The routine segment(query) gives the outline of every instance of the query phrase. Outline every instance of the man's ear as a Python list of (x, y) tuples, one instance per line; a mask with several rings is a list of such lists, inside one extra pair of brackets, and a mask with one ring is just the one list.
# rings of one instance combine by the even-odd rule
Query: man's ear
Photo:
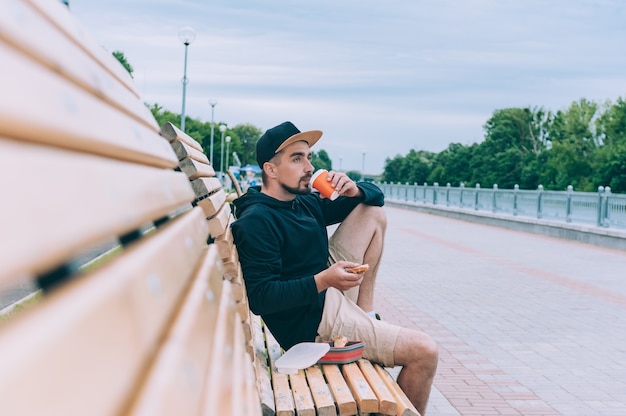
[(275, 178), (277, 174), (277, 166), (271, 162), (265, 162), (263, 166), (263, 169), (266, 175), (271, 178)]

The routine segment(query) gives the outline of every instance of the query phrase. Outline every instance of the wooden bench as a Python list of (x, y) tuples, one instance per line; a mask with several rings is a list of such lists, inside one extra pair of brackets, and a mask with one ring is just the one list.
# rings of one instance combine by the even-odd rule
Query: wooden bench
[[(4, 290), (31, 279), (45, 292), (40, 302), (0, 326), (0, 413), (9, 415), (217, 414), (261, 414), (254, 376), (245, 347), (245, 335), (233, 301), (232, 284), (223, 280), (223, 268), (217, 246), (206, 242), (212, 238), (213, 220), (207, 221), (202, 206), (193, 207), (196, 196), (188, 178), (171, 144), (160, 135), (160, 129), (120, 64), (94, 40), (59, 1), (13, 1), (0, 3), (0, 60), (3, 65), (0, 105), (0, 164), (1, 216), (0, 284)], [(115, 247), (86, 268), (82, 263), (86, 248)], [(205, 157), (204, 175), (212, 173)]]
[[(7, 289), (34, 280), (45, 293), (40, 302), (0, 326), (0, 408), (3, 414), (107, 415), (128, 414), (284, 415), (381, 413), (405, 415), (417, 414), (386, 370), (367, 361), (341, 366), (314, 366), (294, 376), (278, 375), (273, 364), (282, 352), (259, 318), (249, 313), (238, 257), (229, 226), (233, 220), (229, 200), (200, 145), (170, 123), (159, 127), (141, 99), (127, 73), (111, 55), (102, 49), (59, 1), (17, 0), (0, 5), (0, 59), (3, 63), (0, 105), (0, 180), (2, 184), (0, 286)], [(104, 254), (84, 265), (85, 252), (104, 249)]]

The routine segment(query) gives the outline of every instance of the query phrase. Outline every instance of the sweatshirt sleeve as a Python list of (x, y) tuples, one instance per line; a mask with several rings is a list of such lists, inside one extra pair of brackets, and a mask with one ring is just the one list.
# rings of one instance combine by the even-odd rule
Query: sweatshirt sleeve
[(270, 314), (318, 302), (318, 292), (313, 275), (304, 276), (287, 280), (281, 280), (282, 256), (280, 251), (281, 237), (271, 222), (264, 220), (260, 215), (253, 218), (242, 218), (233, 223), (232, 228), (245, 280), (250, 308), (255, 314), (261, 315)]
[(358, 182), (357, 185), (364, 193), (364, 198), (362, 202), (367, 205), (376, 206), (384, 206), (384, 194), (380, 188), (374, 184), (369, 182)]
[(368, 182), (357, 182), (357, 185), (364, 194), (360, 197), (351, 198), (349, 197), (340, 197), (334, 201), (326, 199), (320, 199), (325, 219), (327, 225), (331, 225), (336, 224), (344, 220), (358, 204), (362, 203), (366, 205), (375, 206), (384, 206), (384, 193), (375, 184)]

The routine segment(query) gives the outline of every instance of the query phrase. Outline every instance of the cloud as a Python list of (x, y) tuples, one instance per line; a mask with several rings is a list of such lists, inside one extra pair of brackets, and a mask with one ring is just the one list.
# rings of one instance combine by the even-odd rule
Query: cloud
[(574, 99), (613, 100), (624, 94), (626, 57), (623, 51), (625, 4), (620, 0), (471, 0), (393, 0), (385, 2), (347, 0), (237, 1), (112, 0), (105, 3), (73, 0), (70, 8), (108, 50), (122, 50), (136, 71), (135, 82), (146, 100), (180, 112), (184, 49), (176, 34), (181, 26), (190, 25), (197, 30), (197, 39), (189, 46), (187, 104), (187, 115), (205, 120), (210, 119), (209, 99), (217, 99), (216, 118), (229, 124), (250, 123), (264, 130), (289, 118), (302, 129), (319, 128), (327, 133), (320, 145), (328, 151), (336, 166), (341, 156), (343, 169), (361, 169), (363, 148), (369, 173), (381, 172), (385, 158), (407, 153), (410, 149), (440, 151), (453, 142), (468, 144), (482, 140), (483, 126), (495, 109), (518, 106), (541, 106), (554, 111), (568, 107)]

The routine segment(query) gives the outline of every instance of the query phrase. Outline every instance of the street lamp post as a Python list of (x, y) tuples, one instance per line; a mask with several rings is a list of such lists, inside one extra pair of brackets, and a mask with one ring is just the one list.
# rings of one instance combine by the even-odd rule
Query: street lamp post
[(224, 174), (224, 169), (223, 165), (224, 159), (224, 133), (226, 130), (227, 126), (224, 124), (220, 124), (219, 131), (220, 129), (221, 135), (221, 155), (220, 164), (221, 176), (223, 180)]
[(210, 100), (209, 103), (211, 107), (211, 116), (210, 137), (210, 162), (213, 166), (215, 165), (213, 157), (214, 153), (213, 151), (214, 147), (214, 109), (217, 102), (216, 100)]
[(343, 158), (341, 155), (339, 158), (339, 170), (341, 173), (342, 169), (342, 162)]
[(231, 138), (230, 136), (226, 136), (225, 138), (226, 144), (226, 163), (225, 161), (226, 170), (230, 169), (229, 168), (229, 144), (231, 140)]
[(365, 180), (365, 160), (366, 150), (363, 150), (362, 155), (362, 171), (361, 169), (362, 175), (362, 180)]
[(188, 26), (184, 26), (179, 31), (179, 38), (185, 46), (184, 65), (184, 75), (182, 80), (183, 88), (182, 100), (181, 123), (181, 129), (184, 133), (185, 129), (185, 119), (186, 115), (185, 111), (186, 101), (186, 87), (188, 82), (187, 75), (187, 64), (188, 48), (189, 44), (195, 40), (196, 34), (194, 29)]

